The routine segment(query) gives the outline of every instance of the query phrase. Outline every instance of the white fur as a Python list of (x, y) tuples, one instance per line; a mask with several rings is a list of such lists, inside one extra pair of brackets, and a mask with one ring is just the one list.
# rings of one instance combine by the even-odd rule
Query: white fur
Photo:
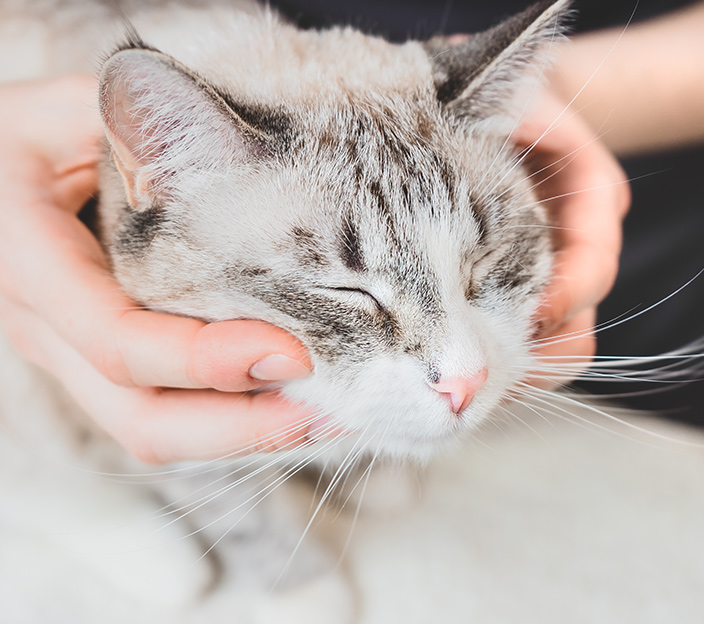
[[(364, 496), (364, 511), (356, 518), (353, 503), (340, 516), (326, 523), (326, 542), (338, 553), (352, 532), (343, 567), (357, 589), (354, 607), (339, 577), (332, 574), (282, 594), (242, 591), (226, 582), (202, 599), (193, 596), (192, 584), (201, 564), (189, 556), (173, 561), (185, 543), (166, 538), (170, 559), (164, 559), (164, 549), (107, 548), (94, 542), (128, 528), (141, 533), (146, 512), (139, 506), (140, 490), (131, 488), (132, 504), (117, 496), (112, 500), (132, 521), (96, 520), (91, 528), (84, 503), (62, 502), (63, 494), (86, 477), (74, 470), (61, 470), (62, 480), (46, 498), (39, 489), (33, 507), (15, 508), (19, 523), (9, 522), (7, 505), (23, 499), (3, 485), (2, 530), (0, 534), (0, 601), (3, 621), (33, 624), (137, 624), (167, 621), (179, 624), (231, 621), (261, 624), (328, 622), (423, 624), (436, 619), (448, 624), (469, 624), (597, 622), (619, 624), (623, 622), (699, 624), (703, 604), (700, 589), (704, 581), (704, 540), (701, 525), (704, 503), (702, 434), (647, 418), (630, 419), (634, 424), (699, 447), (656, 441), (646, 435), (627, 439), (558, 420), (548, 423), (533, 413), (517, 412), (521, 419), (502, 423), (501, 429), (487, 428), (475, 442), (429, 464), (420, 481), (400, 471), (377, 468)], [(121, 579), (112, 576), (111, 565), (119, 551), (133, 562)], [(35, 523), (69, 514), (77, 521), (67, 529), (59, 525), (38, 530)], [(124, 488), (98, 477), (101, 497)], [(76, 554), (76, 544), (94, 546), (92, 558)], [(35, 487), (19, 476), (12, 487)], [(42, 413), (25, 412), (26, 419), (42, 419)], [(594, 419), (585, 408), (576, 415)]]

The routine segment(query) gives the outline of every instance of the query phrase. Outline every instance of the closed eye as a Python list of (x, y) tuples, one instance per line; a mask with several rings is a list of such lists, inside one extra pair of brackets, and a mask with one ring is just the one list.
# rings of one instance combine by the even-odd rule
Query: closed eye
[(478, 259), (474, 260), (472, 264), (471, 274), (467, 282), (465, 289), (465, 298), (469, 301), (476, 299), (480, 292), (482, 283), (491, 265), (493, 258), (494, 250), (490, 250), (481, 255)]
[(330, 290), (338, 292), (357, 294), (365, 297), (369, 300), (374, 303), (377, 308), (380, 312), (387, 313), (384, 307), (374, 295), (367, 291), (363, 289), (358, 288), (342, 287), (325, 287), (326, 290)]

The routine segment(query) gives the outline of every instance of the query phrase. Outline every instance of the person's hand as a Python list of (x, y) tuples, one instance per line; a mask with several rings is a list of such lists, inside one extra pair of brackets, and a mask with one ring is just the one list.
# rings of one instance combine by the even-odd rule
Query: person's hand
[(238, 449), (261, 450), (289, 447), (305, 439), (310, 416), (273, 393), (242, 394), (274, 381), (303, 377), (310, 372), (311, 363), (302, 344), (283, 330), (258, 321), (233, 321), (211, 324), (144, 310), (127, 297), (109, 274), (100, 245), (76, 215), (95, 190), (102, 129), (96, 106), (96, 81), (89, 76), (72, 76), (51, 81), (0, 86), (0, 323), (18, 351), (57, 377), (89, 415), (139, 459), (152, 463), (219, 457)]
[(522, 122), (513, 138), (518, 148), (531, 149), (525, 161), (532, 172), (538, 194), (548, 207), (556, 253), (552, 279), (537, 315), (538, 331), (533, 344), (535, 354), (545, 365), (545, 372), (541, 374), (539, 366), (533, 379), (567, 382), (572, 371), (576, 375), (579, 370), (569, 367), (569, 362), (587, 362), (593, 358), (596, 348), (596, 338), (593, 330), (596, 317), (596, 307), (612, 287), (617, 274), (622, 237), (622, 222), (630, 205), (630, 189), (624, 172), (614, 157), (580, 118), (547, 92)]

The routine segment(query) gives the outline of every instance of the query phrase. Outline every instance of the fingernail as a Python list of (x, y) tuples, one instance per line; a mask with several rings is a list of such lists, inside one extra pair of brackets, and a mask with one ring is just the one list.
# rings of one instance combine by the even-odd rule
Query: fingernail
[(281, 381), (297, 379), (304, 377), (310, 374), (311, 370), (299, 361), (280, 354), (272, 354), (255, 363), (249, 370), (249, 375), (255, 379), (265, 381)]

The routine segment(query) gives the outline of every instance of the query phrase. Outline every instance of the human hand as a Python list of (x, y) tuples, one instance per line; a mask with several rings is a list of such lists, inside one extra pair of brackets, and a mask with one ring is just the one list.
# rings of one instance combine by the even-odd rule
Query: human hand
[(110, 274), (99, 243), (77, 217), (79, 210), (97, 189), (97, 165), (103, 132), (96, 105), (96, 81), (89, 76), (72, 76), (50, 81), (0, 86), (0, 220), (0, 321), (18, 351), (57, 377), (86, 412), (136, 457), (150, 463), (213, 458), (239, 449), (268, 450), (292, 446), (305, 439), (310, 415), (273, 393), (242, 394), (271, 382), (296, 378), (309, 374), (311, 364), (303, 344), (282, 330), (259, 321), (231, 321), (211, 324), (143, 310), (124, 294)]
[(556, 251), (553, 274), (536, 317), (538, 328), (533, 344), (534, 352), (545, 366), (545, 372), (535, 371), (533, 382), (538, 379), (566, 382), (570, 376), (569, 363), (590, 361), (596, 352), (596, 338), (593, 330), (596, 318), (596, 307), (612, 287), (617, 274), (622, 238), (622, 223), (630, 203), (630, 189), (624, 172), (614, 157), (581, 119), (550, 93), (545, 93), (536, 107), (525, 117), (513, 138), (518, 148), (527, 149), (535, 143), (525, 161), (533, 172), (538, 194), (548, 208)]

